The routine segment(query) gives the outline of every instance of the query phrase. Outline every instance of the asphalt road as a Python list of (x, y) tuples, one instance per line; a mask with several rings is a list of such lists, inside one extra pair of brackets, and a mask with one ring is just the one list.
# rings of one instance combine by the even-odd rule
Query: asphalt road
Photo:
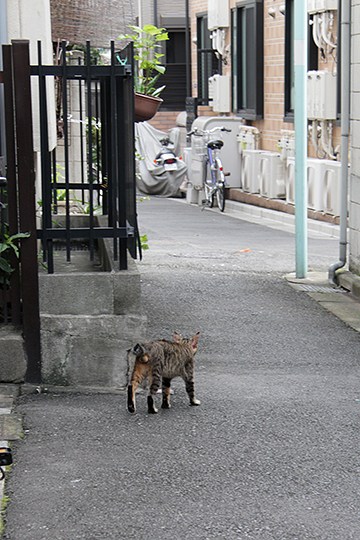
[[(148, 416), (145, 395), (139, 395), (137, 415), (126, 412), (124, 395), (45, 394), (22, 397), (17, 409), (24, 414), (26, 437), (15, 446), (15, 465), (7, 483), (10, 497), (5, 538), (12, 540), (134, 539), (139, 540), (255, 539), (268, 540), (343, 540), (360, 538), (359, 383), (359, 335), (305, 294), (292, 288), (282, 276), (294, 270), (294, 236), (286, 231), (275, 230), (169, 200), (154, 199), (139, 204), (141, 232), (148, 234), (150, 247), (139, 266), (142, 274), (143, 308), (149, 319), (148, 337), (169, 337), (174, 329), (186, 334), (201, 330), (200, 348), (196, 358), (196, 388), (201, 407), (189, 407), (182, 381), (176, 381), (171, 410)], [(309, 240), (309, 264), (313, 269), (324, 270), (337, 259), (338, 245), (335, 239), (317, 237)]]

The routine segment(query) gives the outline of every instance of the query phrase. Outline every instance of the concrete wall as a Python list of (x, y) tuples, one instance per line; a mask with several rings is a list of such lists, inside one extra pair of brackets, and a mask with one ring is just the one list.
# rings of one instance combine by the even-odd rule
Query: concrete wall
[(124, 388), (127, 383), (127, 366), (126, 350), (138, 341), (143, 340), (146, 334), (146, 317), (141, 315), (140, 291), (140, 275), (134, 262), (129, 259), (129, 269), (125, 271), (59, 273), (51, 275), (42, 273), (39, 277), (40, 286), (41, 339), (42, 353), (42, 376), (44, 384), (68, 386), (114, 388)]
[[(51, 32), (50, 7), (49, 0), (12, 0), (7, 0), (7, 29), (9, 42), (14, 39), (25, 39), (30, 40), (30, 60), (32, 64), (38, 64), (37, 43), (40, 39), (42, 43), (42, 63), (46, 65), (53, 65), (53, 59)], [(51, 151), (56, 146), (56, 132), (55, 99), (54, 84), (51, 78), (47, 77), (48, 114), (49, 130), (49, 147)], [(37, 80), (32, 80), (32, 104), (33, 118), (34, 150), (39, 152), (40, 148), (39, 95)]]
[(351, 75), (351, 163), (350, 186), (349, 231), (350, 256), (349, 257), (349, 269), (354, 273), (360, 275), (360, 0), (352, 0), (352, 8), (351, 17), (352, 21), (351, 28), (352, 40), (351, 47), (351, 60), (352, 64)]

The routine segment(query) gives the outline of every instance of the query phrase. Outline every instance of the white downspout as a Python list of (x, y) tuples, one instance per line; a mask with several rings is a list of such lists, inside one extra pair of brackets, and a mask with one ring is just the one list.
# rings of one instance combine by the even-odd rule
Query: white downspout
[(344, 267), (347, 261), (347, 240), (348, 192), (348, 159), (349, 145), (350, 123), (350, 30), (351, 7), (348, 1), (341, 2), (341, 185), (340, 208), (340, 232), (339, 255), (339, 261), (331, 265), (328, 272), (329, 282), (333, 285), (337, 285), (336, 271)]

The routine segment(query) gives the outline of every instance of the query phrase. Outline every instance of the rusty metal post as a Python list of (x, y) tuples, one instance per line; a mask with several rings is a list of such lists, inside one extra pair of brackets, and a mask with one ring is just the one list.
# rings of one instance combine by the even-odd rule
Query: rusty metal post
[(26, 381), (30, 383), (41, 383), (40, 317), (39, 308), (39, 294), (36, 225), (35, 194), (35, 180), (31, 98), (30, 75), (29, 42), (22, 40), (14, 40), (12, 43), (13, 75), (15, 111), (16, 143), (18, 174), (19, 208), (19, 219), (21, 232), (29, 232), (31, 237), (21, 240), (21, 266), (23, 310), (23, 329), (28, 360)]

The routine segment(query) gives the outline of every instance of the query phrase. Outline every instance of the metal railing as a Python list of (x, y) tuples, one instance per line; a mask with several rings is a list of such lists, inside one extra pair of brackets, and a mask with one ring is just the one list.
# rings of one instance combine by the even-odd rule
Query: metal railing
[[(131, 62), (120, 64), (115, 59), (114, 43), (111, 43), (111, 65), (92, 65), (90, 42), (86, 46), (84, 59), (71, 66), (68, 62), (65, 42), (61, 45), (62, 57), (60, 65), (43, 65), (41, 44), (38, 45), (38, 65), (30, 66), (28, 41), (14, 40), (11, 45), (3, 45), (3, 70), (1, 80), (4, 85), (6, 147), (6, 189), (4, 180), (0, 191), (1, 209), (0, 223), (1, 239), (6, 235), (28, 234), (19, 240), (20, 262), (15, 255), (9, 284), (0, 288), (0, 323), (9, 322), (22, 325), (28, 361), (26, 381), (37, 383), (41, 380), (40, 319), (39, 306), (38, 259), (38, 239), (42, 248), (42, 257), (49, 273), (54, 272), (54, 245), (59, 242), (65, 245), (66, 258), (70, 262), (72, 242), (80, 238), (87, 240), (91, 260), (99, 240), (107, 237), (112, 240), (114, 258), (120, 270), (127, 269), (127, 251), (136, 259), (136, 241), (137, 237), (133, 105), (133, 53), (131, 43), (126, 55)], [(72, 226), (72, 215), (76, 205), (88, 214), (87, 225), (81, 228)], [(51, 113), (56, 117), (55, 143), (51, 142)], [(75, 114), (71, 96), (78, 88), (78, 113)], [(78, 140), (73, 140), (74, 125), (78, 126)], [(55, 98), (51, 96), (55, 82), (58, 92)], [(99, 222), (96, 215), (99, 208), (104, 217)], [(34, 149), (40, 158), (35, 166)], [(33, 148), (37, 133), (39, 148)], [(62, 211), (62, 220), (57, 219)], [(33, 115), (37, 124), (33, 126)]]
[[(127, 269), (127, 249), (136, 258), (136, 218), (132, 65), (118, 63), (115, 57), (114, 43), (111, 43), (111, 65), (91, 65), (91, 49), (88, 41), (83, 60), (79, 57), (76, 64), (68, 64), (65, 41), (62, 45), (61, 64), (56, 66), (43, 66), (41, 60), (41, 43), (38, 47), (39, 65), (30, 67), (32, 78), (39, 81), (39, 101), (42, 195), (41, 206), (42, 224), (37, 236), (42, 240), (44, 259), (49, 273), (54, 273), (53, 240), (64, 240), (67, 261), (71, 261), (71, 244), (74, 239), (84, 238), (89, 242), (90, 259), (93, 260), (96, 241), (102, 238), (112, 238), (114, 258), (119, 261), (119, 269)], [(49, 147), (47, 78), (54, 78), (57, 90), (57, 133), (60, 143), (54, 152)], [(88, 225), (84, 228), (72, 228), (71, 215), (79, 211), (88, 215)], [(65, 218), (64, 227), (53, 226), (58, 221), (53, 217), (58, 215), (60, 205)], [(107, 215), (107, 226), (99, 226), (96, 217), (97, 211)], [(128, 58), (132, 58), (132, 50), (129, 44)], [(73, 102), (76, 93), (77, 103)], [(62, 154), (59, 159), (59, 148)]]

